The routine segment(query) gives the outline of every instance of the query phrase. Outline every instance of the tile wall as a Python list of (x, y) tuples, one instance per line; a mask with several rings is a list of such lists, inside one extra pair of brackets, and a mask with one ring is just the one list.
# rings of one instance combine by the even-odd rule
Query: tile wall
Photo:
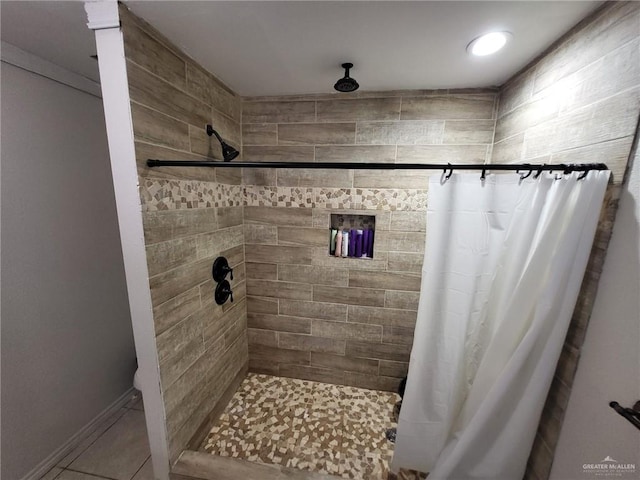
[[(248, 328), (250, 369), (257, 372), (360, 387), (395, 391), (407, 370), (416, 317), (424, 251), (428, 173), (419, 171), (244, 169), (242, 180), (245, 190), (244, 229), (246, 246)], [(446, 91), (448, 90), (245, 98), (242, 105), (243, 156), (245, 161), (328, 162), (377, 162), (486, 163), (490, 155), (493, 140), (497, 94), (492, 90)], [(373, 259), (349, 259), (330, 257), (328, 251), (330, 212), (375, 215), (376, 240)]]
[(640, 108), (640, 4), (636, 2), (610, 2), (554, 45), (534, 63), (512, 79), (501, 90), (492, 162), (499, 163), (529, 162), (534, 163), (581, 163), (604, 162), (611, 168), (613, 179), (608, 189), (588, 267), (566, 341), (542, 416), (537, 436), (529, 462), (526, 479), (544, 479), (548, 477), (592, 308), (616, 212), (622, 184), (636, 131)]
[[(154, 310), (155, 330), (171, 460), (176, 458), (247, 363), (243, 212), (243, 195), (239, 171), (192, 168), (148, 169), (145, 164), (147, 158), (204, 160), (208, 157), (220, 159), (220, 145), (205, 134), (205, 123), (212, 123), (227, 142), (240, 149), (240, 98), (173, 46), (156, 31), (121, 5), (120, 9), (125, 45), (149, 276), (149, 283)], [(218, 255), (225, 255), (234, 269), (234, 302), (219, 306), (213, 300), (214, 284), (211, 278), (211, 265)]]

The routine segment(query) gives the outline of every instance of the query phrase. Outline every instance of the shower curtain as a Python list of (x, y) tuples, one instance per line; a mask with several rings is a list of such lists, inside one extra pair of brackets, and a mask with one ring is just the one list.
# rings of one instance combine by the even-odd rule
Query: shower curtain
[(609, 176), (609, 171), (592, 171), (583, 179), (578, 172), (562, 176), (548, 174), (522, 179), (516, 174), (489, 175), (482, 182), (477, 174), (454, 174), (448, 180), (435, 176), (431, 178), (428, 192), (427, 239), (420, 299), (407, 385), (399, 420), (392, 469), (407, 468), (430, 473), (429, 480), (493, 479), (518, 480), (523, 476), (541, 413), (563, 344), (585, 270)]

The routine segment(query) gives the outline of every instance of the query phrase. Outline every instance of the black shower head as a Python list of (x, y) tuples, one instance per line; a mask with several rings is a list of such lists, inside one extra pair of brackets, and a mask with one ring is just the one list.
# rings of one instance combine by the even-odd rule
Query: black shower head
[(342, 66), (345, 70), (345, 76), (337, 81), (334, 86), (335, 90), (346, 93), (355, 91), (359, 88), (359, 84), (356, 80), (349, 77), (349, 70), (354, 67), (352, 63), (343, 63)]
[(221, 142), (223, 157), (223, 158), (225, 162), (229, 162), (239, 156), (239, 151), (224, 142)]
[(209, 136), (215, 135), (221, 145), (222, 149), (223, 160), (226, 162), (229, 162), (238, 157), (239, 153), (236, 149), (224, 142), (220, 136), (213, 128), (210, 124), (207, 124), (206, 131)]

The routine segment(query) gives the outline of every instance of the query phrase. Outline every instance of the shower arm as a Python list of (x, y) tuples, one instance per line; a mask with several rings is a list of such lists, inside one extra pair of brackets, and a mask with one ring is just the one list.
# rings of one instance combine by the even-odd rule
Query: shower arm
[(211, 125), (207, 124), (206, 127), (206, 132), (209, 136), (214, 135), (222, 145), (223, 141), (224, 142), (220, 135), (218, 133)]

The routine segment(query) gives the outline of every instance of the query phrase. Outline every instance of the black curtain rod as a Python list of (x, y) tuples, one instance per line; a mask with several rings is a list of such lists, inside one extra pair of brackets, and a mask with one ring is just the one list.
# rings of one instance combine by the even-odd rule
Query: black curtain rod
[(633, 408), (626, 408), (621, 406), (618, 402), (613, 401), (609, 403), (609, 406), (626, 419), (637, 428), (640, 430), (640, 401), (636, 402)]
[(532, 172), (555, 171), (561, 171), (565, 173), (578, 172), (587, 172), (591, 170), (609, 170), (605, 163), (581, 164), (541, 164), (537, 165), (531, 164), (427, 164), (393, 163), (366, 163), (342, 162), (238, 162), (175, 160), (167, 160), (147, 159), (147, 166), (152, 167), (205, 167), (228, 168), (279, 168), (302, 169), (348, 169), (371, 170), (442, 170), (446, 171), (459, 170), (506, 171), (528, 171)]

